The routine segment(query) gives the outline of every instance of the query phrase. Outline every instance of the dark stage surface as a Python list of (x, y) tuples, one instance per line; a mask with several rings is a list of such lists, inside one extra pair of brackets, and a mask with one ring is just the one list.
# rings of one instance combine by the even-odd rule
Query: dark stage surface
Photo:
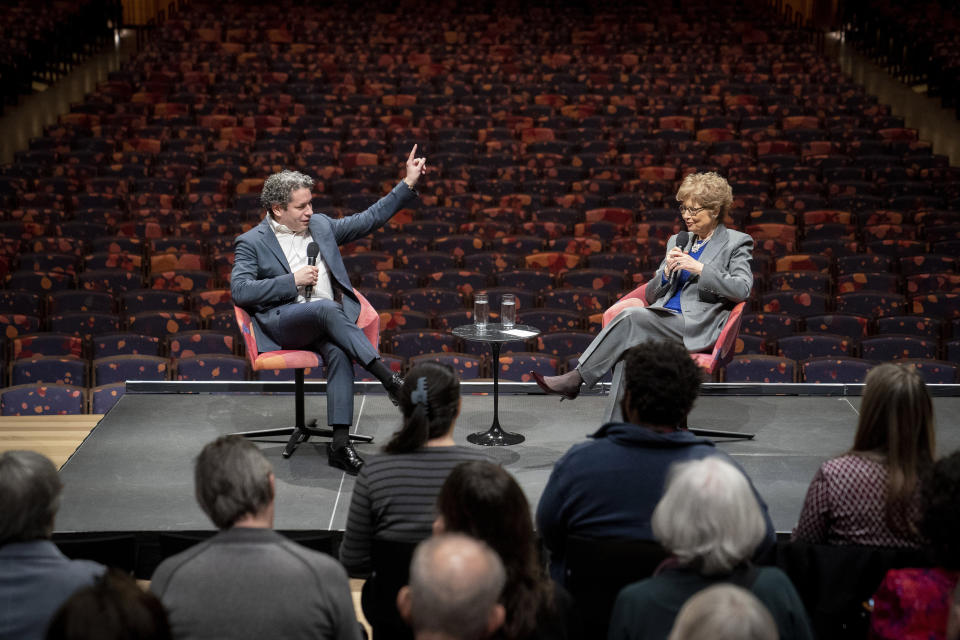
[[(202, 446), (219, 435), (237, 431), (287, 426), (293, 423), (293, 399), (289, 394), (127, 393), (95, 428), (60, 473), (66, 487), (56, 525), (57, 532), (175, 532), (213, 529), (193, 498), (192, 464)], [(777, 530), (788, 531), (794, 526), (810, 479), (822, 461), (847, 449), (852, 442), (860, 400), (858, 396), (705, 395), (699, 399), (689, 421), (691, 426), (756, 433), (753, 441), (723, 441), (718, 445), (743, 464), (767, 502)], [(527, 441), (516, 446), (484, 448), (518, 478), (532, 505), (536, 505), (556, 458), (599, 426), (608, 397), (582, 396), (572, 403), (537, 394), (500, 394), (500, 420), (504, 429), (524, 434)], [(312, 439), (287, 460), (281, 457), (286, 438), (257, 441), (274, 466), (277, 482), (276, 527), (281, 530), (322, 532), (343, 530), (355, 480), (326, 465), (325, 441)], [(373, 455), (399, 424), (399, 414), (384, 394), (356, 395), (356, 430), (376, 437), (376, 443), (356, 446), (365, 455)], [(960, 449), (960, 397), (936, 397), (935, 402), (939, 455)], [(467, 445), (466, 434), (487, 429), (492, 421), (492, 396), (465, 395), (455, 434), (456, 442)], [(325, 396), (307, 394), (307, 417), (325, 417)]]

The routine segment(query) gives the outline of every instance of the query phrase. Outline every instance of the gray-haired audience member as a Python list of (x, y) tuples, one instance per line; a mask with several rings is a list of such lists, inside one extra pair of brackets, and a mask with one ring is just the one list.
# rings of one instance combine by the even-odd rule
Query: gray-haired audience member
[(155, 570), (150, 588), (166, 606), (175, 639), (212, 638), (356, 639), (361, 637), (345, 571), (334, 559), (296, 544), (273, 531), (275, 480), (271, 465), (255, 445), (237, 436), (224, 436), (205, 446), (195, 462), (195, 488), (198, 504), (221, 531), (208, 540), (163, 561)]
[(0, 639), (28, 640), (43, 637), (49, 620), (58, 607), (79, 588), (92, 584), (106, 569), (101, 565), (87, 560), (68, 560), (50, 540), (59, 503), (62, 486), (56, 467), (47, 457), (31, 451), (8, 451), (0, 455)]
[(112, 569), (93, 585), (79, 589), (62, 605), (53, 617), (47, 631), (45, 640), (171, 640), (171, 632), (165, 609), (156, 596), (140, 588), (132, 577), (117, 569)]
[(662, 565), (654, 576), (625, 587), (618, 596), (613, 610), (608, 638), (618, 640), (661, 639), (667, 637), (677, 614), (688, 599), (703, 589), (720, 583), (731, 583), (749, 589), (768, 609), (775, 620), (781, 640), (812, 640), (813, 636), (802, 602), (788, 577), (777, 567), (754, 567), (749, 560), (766, 535), (764, 519), (748, 480), (740, 470), (719, 457), (712, 456), (700, 460), (678, 464), (670, 472), (664, 494), (654, 510), (652, 524), (654, 535), (674, 556), (673, 562)]
[(779, 636), (775, 622), (766, 607), (751, 593), (741, 587), (727, 584), (712, 586), (696, 594), (681, 608), (668, 640), (778, 640)]
[(505, 615), (503, 607), (498, 601), (506, 580), (505, 571), (498, 555), (484, 543), (460, 534), (445, 534), (430, 538), (419, 544), (411, 562), (409, 585), (401, 589), (396, 601), (401, 614), (411, 625), (417, 640), (478, 640), (489, 637), (502, 625)]

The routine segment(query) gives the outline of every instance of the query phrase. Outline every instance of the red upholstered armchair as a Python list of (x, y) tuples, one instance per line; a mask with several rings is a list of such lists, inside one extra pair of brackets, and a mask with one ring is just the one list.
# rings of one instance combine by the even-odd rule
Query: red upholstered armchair
[[(734, 306), (711, 352), (691, 353), (690, 355), (694, 360), (708, 375), (713, 376), (717, 370), (732, 360), (734, 353), (734, 349), (746, 302), (742, 301)], [(644, 284), (627, 294), (604, 312), (602, 320), (603, 327), (625, 309), (638, 306), (647, 306), (644, 291)], [(619, 404), (622, 397), (622, 384), (623, 368), (622, 361), (615, 365), (609, 404), (605, 416), (606, 421), (621, 420)], [(754, 435), (737, 432), (716, 431), (690, 428), (690, 431), (700, 435), (720, 437), (746, 438), (751, 439)]]
[[(737, 336), (746, 302), (743, 301), (734, 306), (711, 352), (691, 353), (691, 356), (696, 362), (708, 375), (713, 376), (720, 367), (724, 366), (732, 359)], [(644, 291), (644, 284), (627, 294), (604, 312), (602, 323), (604, 327), (624, 309), (637, 306), (646, 306)]]
[[(287, 458), (293, 453), (298, 445), (313, 435), (330, 437), (333, 432), (328, 429), (317, 429), (315, 420), (308, 426), (305, 422), (304, 397), (304, 369), (320, 366), (320, 357), (316, 352), (305, 350), (280, 350), (264, 352), (258, 351), (254, 334), (252, 321), (248, 313), (239, 306), (234, 305), (236, 320), (245, 344), (247, 357), (253, 371), (283, 369), (295, 369), (295, 425), (291, 427), (246, 432), (239, 434), (250, 438), (280, 435), (292, 435), (282, 455)], [(361, 293), (355, 292), (361, 304), (361, 309), (357, 323), (376, 350), (379, 344), (380, 316)], [(366, 442), (372, 441), (372, 437), (359, 434), (350, 434), (351, 440)]]

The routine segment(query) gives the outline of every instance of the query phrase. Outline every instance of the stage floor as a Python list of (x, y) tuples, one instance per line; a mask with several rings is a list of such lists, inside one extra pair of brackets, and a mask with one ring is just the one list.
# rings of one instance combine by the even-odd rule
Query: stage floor
[[(95, 428), (60, 472), (65, 487), (56, 525), (56, 532), (175, 532), (213, 529), (193, 498), (192, 464), (203, 445), (220, 435), (238, 431), (293, 425), (293, 399), (289, 394), (143, 393), (127, 392)], [(778, 532), (793, 529), (810, 479), (822, 461), (849, 448), (853, 440), (860, 398), (855, 396), (722, 396), (701, 396), (689, 419), (690, 426), (756, 433), (752, 441), (719, 441), (718, 446), (736, 458), (745, 468), (767, 502)], [(515, 475), (535, 508), (555, 461), (572, 445), (597, 428), (608, 400), (606, 396), (582, 396), (572, 403), (537, 394), (500, 394), (500, 421), (505, 429), (526, 435), (524, 444), (485, 448), (491, 457)], [(287, 460), (281, 457), (286, 438), (257, 441), (273, 465), (277, 480), (276, 529), (291, 531), (335, 532), (343, 529), (355, 479), (327, 465), (324, 440), (312, 439)], [(363, 455), (374, 455), (399, 424), (399, 414), (384, 394), (356, 396), (356, 430), (375, 437), (375, 443), (356, 446)], [(936, 397), (938, 451), (942, 455), (960, 448), (960, 397)], [(467, 445), (466, 434), (487, 429), (492, 421), (492, 398), (488, 395), (465, 395), (455, 434), (457, 442)], [(309, 393), (306, 400), (307, 418), (325, 416), (325, 396)]]

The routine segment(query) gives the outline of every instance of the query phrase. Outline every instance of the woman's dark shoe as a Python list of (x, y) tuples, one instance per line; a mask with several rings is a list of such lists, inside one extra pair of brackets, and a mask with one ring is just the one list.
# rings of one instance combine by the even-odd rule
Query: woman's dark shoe
[[(562, 386), (554, 387), (547, 383), (547, 378), (536, 372), (530, 371), (531, 374), (538, 385), (545, 393), (553, 395), (558, 395), (562, 396), (561, 401), (565, 399), (574, 400), (579, 394), (582, 381), (575, 386), (568, 389)], [(565, 376), (550, 377), (552, 381), (557, 381), (562, 380)]]
[(398, 373), (393, 373), (393, 374), (388, 382), (384, 384), (386, 390), (389, 398), (394, 405), (395, 406), (399, 406), (399, 401), (400, 395), (404, 382), (404, 378)]

